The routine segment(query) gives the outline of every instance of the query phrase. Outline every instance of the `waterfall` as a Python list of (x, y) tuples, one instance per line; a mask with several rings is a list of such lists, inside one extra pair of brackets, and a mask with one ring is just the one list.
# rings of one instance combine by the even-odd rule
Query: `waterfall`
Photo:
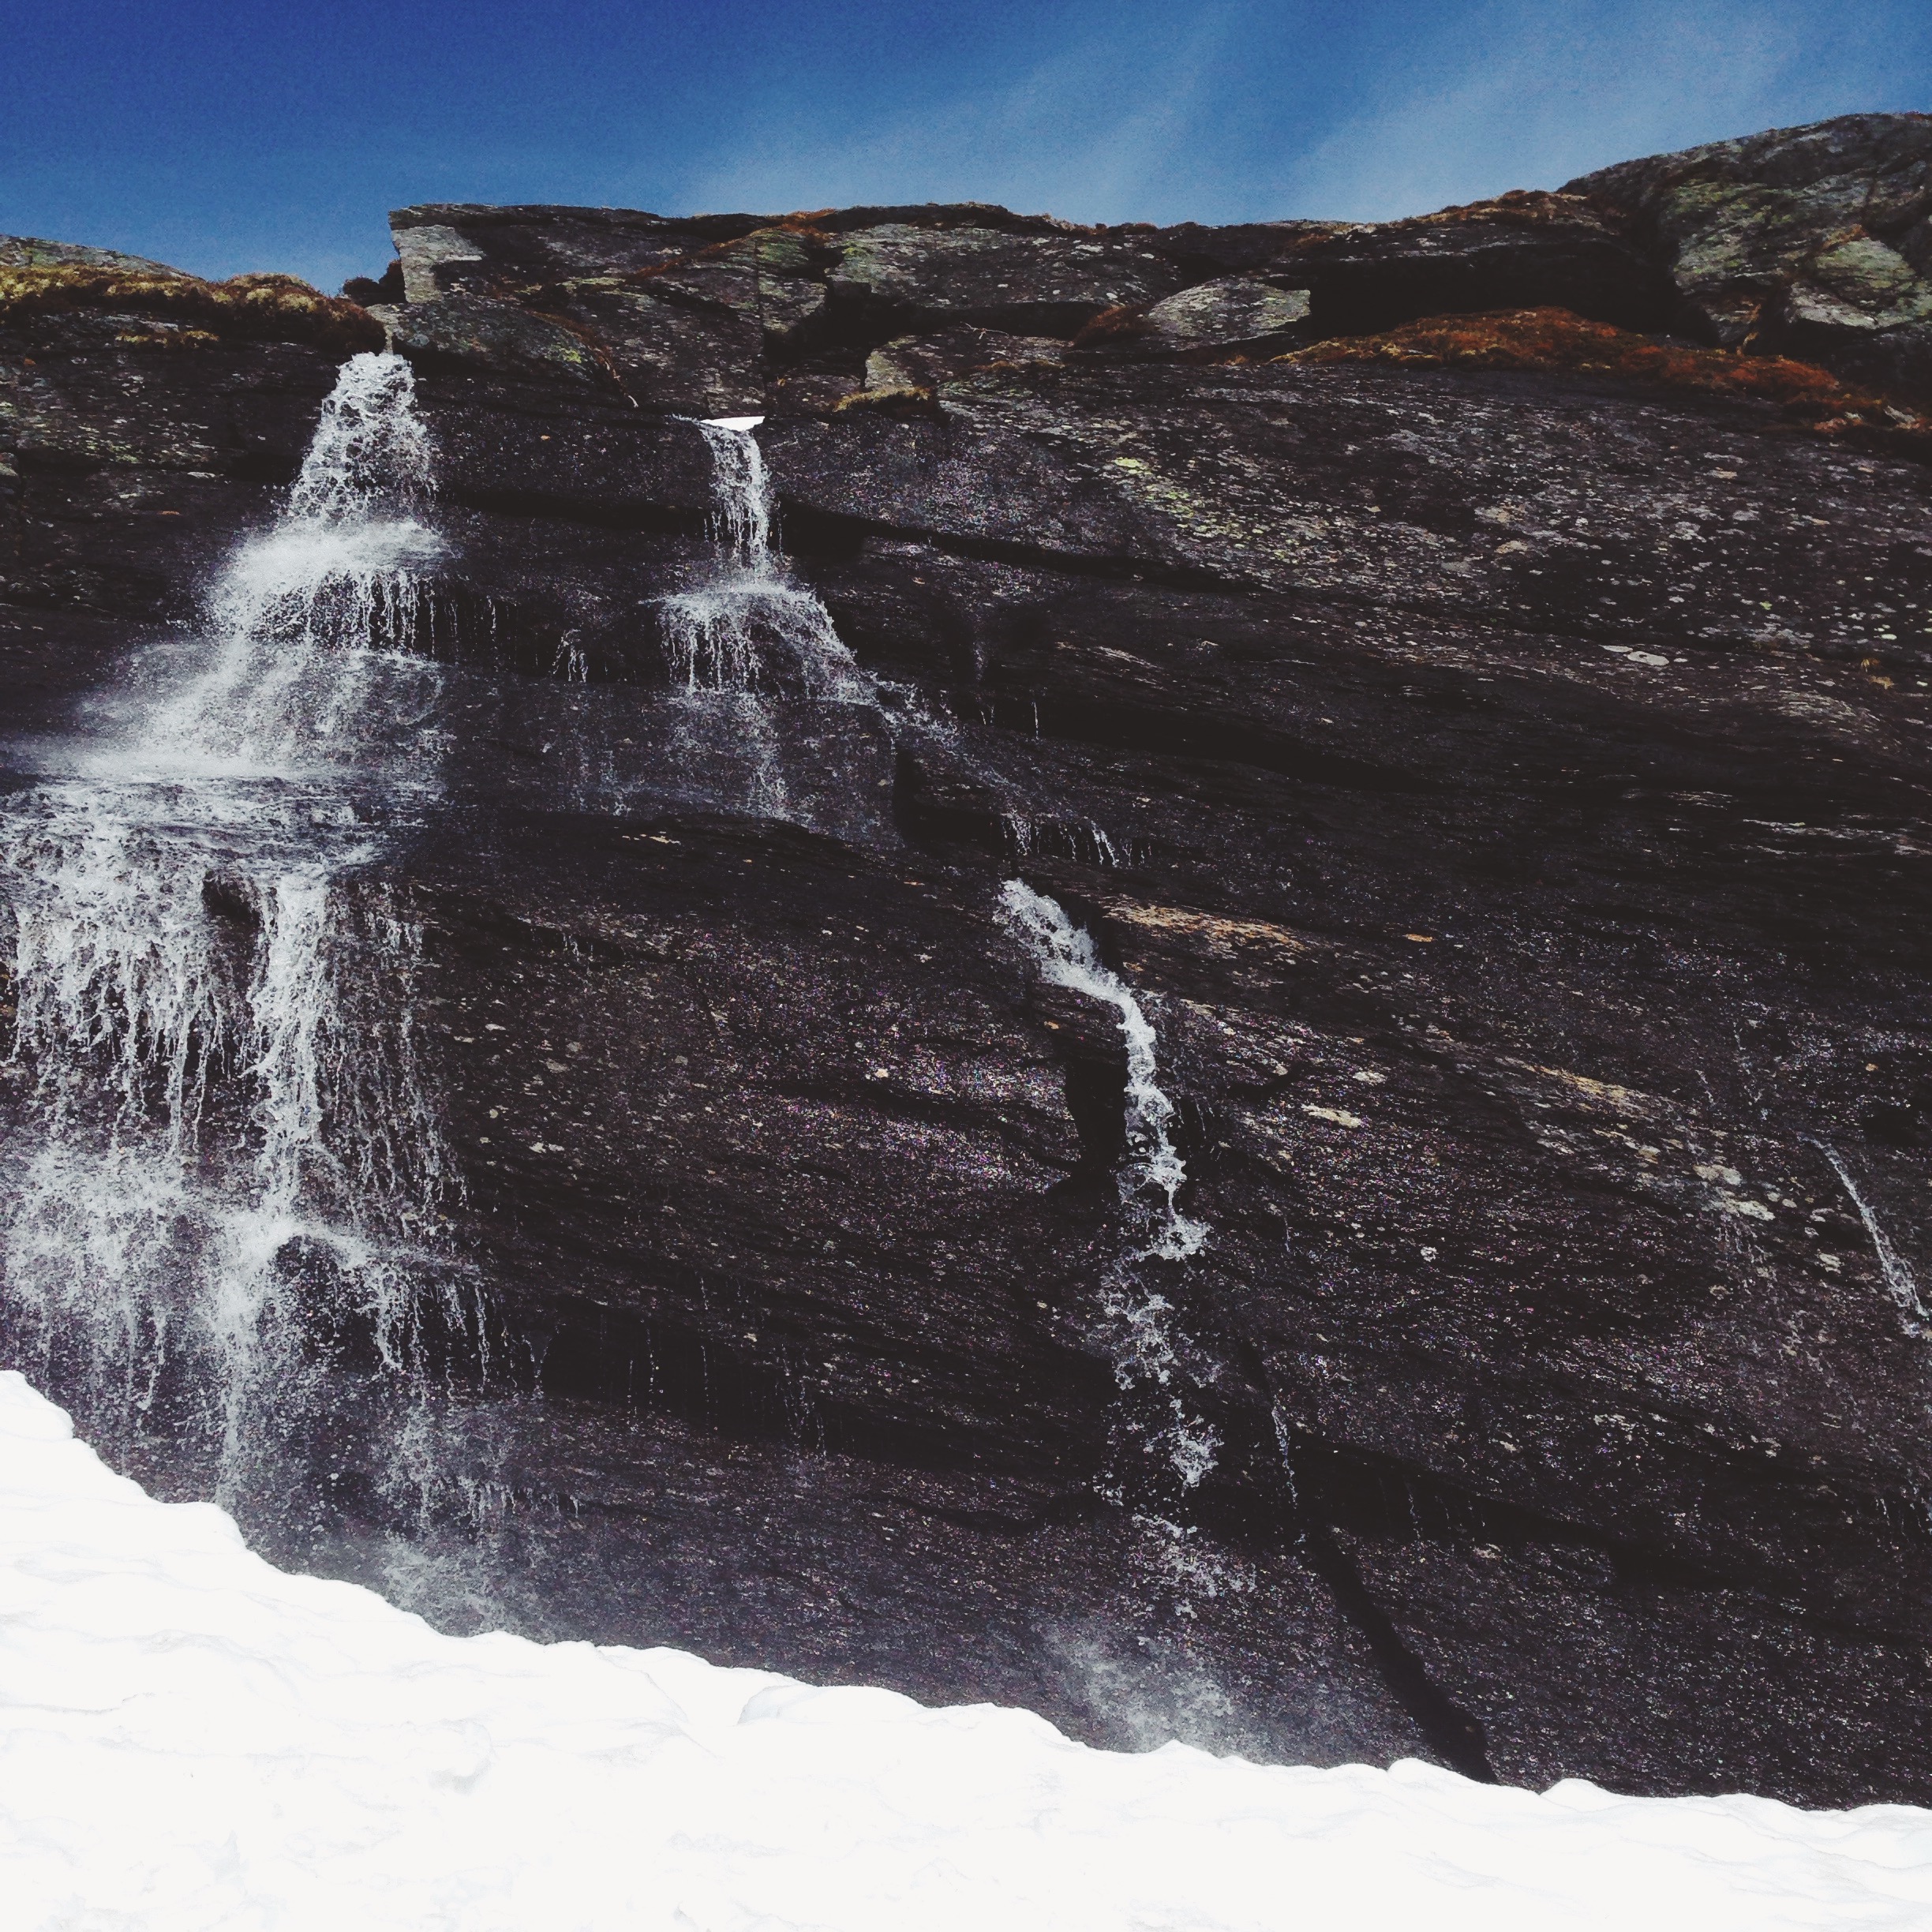
[(719, 552), (718, 567), (711, 582), (662, 600), (666, 651), (673, 675), (687, 692), (747, 693), (781, 687), (806, 697), (866, 705), (877, 704), (878, 691), (844, 646), (820, 599), (794, 581), (773, 545), (773, 511), (769, 477), (752, 427), (759, 418), (739, 418), (697, 422), (711, 456), (713, 507), (707, 526)]
[(1059, 904), (1015, 879), (1002, 887), (1002, 906), (1009, 923), (1029, 947), (1048, 981), (1102, 1002), (1115, 1009), (1127, 1057), (1127, 1155), (1118, 1178), (1123, 1204), (1144, 1226), (1143, 1257), (1181, 1262), (1198, 1252), (1206, 1241), (1206, 1228), (1179, 1212), (1176, 1199), (1187, 1174), (1170, 1136), (1174, 1107), (1157, 1081), (1156, 1035), (1133, 990), (1100, 960), (1090, 933), (1075, 925)]
[(774, 704), (786, 698), (817, 700), (863, 709), (883, 725), (894, 748), (910, 742), (1014, 801), (1002, 820), (1014, 857), (1024, 860), (1043, 840), (1078, 862), (1113, 867), (1123, 856), (1108, 833), (1095, 823), (1039, 826), (1023, 811), (1014, 783), (965, 748), (955, 721), (936, 710), (914, 686), (876, 678), (852, 657), (820, 598), (795, 579), (774, 542), (776, 519), (771, 484), (754, 430), (761, 417), (695, 421), (710, 456), (712, 504), (706, 526), (717, 555), (710, 582), (659, 601), (665, 656), (688, 715), (678, 748), (687, 762), (700, 765), (721, 736), (751, 766), (745, 804), (757, 814), (824, 825), (829, 811), (849, 835), (874, 841), (888, 829), (867, 818), (852, 786), (801, 769), (795, 743), (787, 777), (787, 744), (775, 721)]
[(363, 1350), (391, 1380), (421, 1381), (426, 1328), (467, 1317), (429, 1301), (454, 1293), (434, 1249), (437, 1208), (451, 1181), (417, 1065), (410, 1011), (417, 935), (367, 874), (392, 823), (433, 788), (435, 668), (406, 650), (425, 602), (420, 571), (443, 547), (424, 520), (431, 457), (406, 362), (367, 354), (346, 364), (274, 526), (237, 547), (209, 598), (209, 646), (199, 670), (174, 677), (122, 731), (86, 743), (0, 813), (0, 880), (15, 923), (16, 1059), (32, 1075), (28, 1152), (3, 1254), (9, 1339), (99, 1436), (127, 1438), (154, 1414), (206, 1452), (218, 1493), (231, 1497), (331, 1355)]
[[(1220, 1440), (1210, 1423), (1189, 1409), (1183, 1389), (1185, 1372), (1171, 1320), (1173, 1305), (1144, 1278), (1152, 1264), (1183, 1264), (1200, 1252), (1208, 1237), (1206, 1226), (1181, 1212), (1177, 1201), (1187, 1172), (1170, 1135), (1175, 1107), (1158, 1081), (1157, 1036), (1133, 990), (1100, 960), (1091, 934), (1076, 925), (1058, 902), (1015, 879), (1003, 885), (1000, 904), (1006, 922), (1029, 950), (1046, 980), (1103, 1003), (1115, 1012), (1126, 1055), (1125, 1113), (1126, 1152), (1115, 1178), (1131, 1231), (1132, 1246), (1105, 1278), (1101, 1304), (1114, 1339), (1116, 1380), (1125, 1395), (1150, 1398), (1159, 1416), (1156, 1427), (1130, 1423), (1185, 1492), (1196, 1487), (1215, 1466)], [(1186, 1537), (1182, 1526), (1155, 1514), (1145, 1519), (1175, 1540)]]
[(217, 647), (211, 667), (159, 703), (116, 762), (178, 776), (184, 764), (204, 775), (284, 776), (316, 762), (361, 765), (384, 750), (384, 728), (410, 723), (413, 700), (431, 697), (440, 683), (433, 666), (408, 652), (425, 594), (418, 570), (442, 553), (443, 542), (421, 519), (432, 485), (429, 438), (414, 410), (414, 374), (399, 357), (364, 354), (343, 365), (279, 519), (268, 532), (237, 547), (209, 601)]

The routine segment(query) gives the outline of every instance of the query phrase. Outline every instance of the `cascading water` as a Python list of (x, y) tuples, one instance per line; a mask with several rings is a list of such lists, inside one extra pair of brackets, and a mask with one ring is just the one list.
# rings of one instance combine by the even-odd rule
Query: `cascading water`
[(770, 480), (754, 430), (762, 417), (697, 421), (711, 457), (713, 505), (707, 526), (718, 556), (710, 582), (660, 601), (666, 659), (691, 718), (681, 751), (692, 763), (703, 762), (705, 724), (721, 725), (732, 751), (752, 761), (748, 806), (760, 815), (822, 824), (836, 813), (846, 834), (871, 839), (884, 828), (854, 820), (854, 788), (799, 769), (796, 733), (781, 730), (777, 708), (788, 698), (854, 707), (884, 726), (891, 748), (910, 740), (948, 765), (966, 769), (974, 783), (1016, 799), (1003, 821), (1014, 856), (1024, 860), (1039, 842), (1080, 862), (1110, 867), (1121, 860), (1114, 840), (1098, 825), (1039, 826), (1020, 809), (1013, 782), (966, 751), (953, 721), (936, 713), (915, 687), (876, 678), (853, 658), (820, 598), (793, 578), (774, 544), (775, 513)]
[(1170, 1136), (1175, 1109), (1157, 1082), (1156, 1035), (1131, 988), (1101, 961), (1091, 934), (1075, 924), (1058, 902), (1015, 879), (1004, 884), (1001, 900), (1008, 922), (1028, 946), (1048, 981), (1102, 1002), (1116, 1009), (1127, 1057), (1127, 1157), (1118, 1177), (1123, 1204), (1140, 1227), (1140, 1257), (1181, 1262), (1198, 1253), (1206, 1241), (1206, 1227), (1181, 1213), (1176, 1200), (1187, 1174)]
[[(1091, 934), (1075, 924), (1059, 903), (1015, 879), (1002, 888), (1002, 911), (1048, 980), (1108, 1005), (1116, 1013), (1126, 1056), (1126, 1151), (1116, 1178), (1130, 1232), (1130, 1249), (1106, 1276), (1102, 1306), (1115, 1336), (1117, 1379), (1124, 1394), (1151, 1397), (1163, 1414), (1159, 1427), (1145, 1432), (1144, 1447), (1161, 1457), (1182, 1493), (1196, 1488), (1213, 1468), (1219, 1443), (1212, 1426), (1188, 1406), (1168, 1299), (1144, 1279), (1161, 1264), (1183, 1264), (1202, 1251), (1208, 1236), (1206, 1226), (1181, 1212), (1177, 1200), (1188, 1176), (1170, 1134), (1176, 1110), (1159, 1083), (1155, 1033), (1133, 989), (1101, 961)], [(1181, 1534), (1178, 1526), (1156, 1517), (1163, 1527)]]
[(845, 736), (856, 730), (856, 713), (877, 712), (881, 693), (842, 642), (822, 602), (794, 580), (773, 544), (774, 513), (769, 477), (752, 429), (761, 418), (696, 421), (711, 458), (712, 507), (707, 528), (718, 553), (709, 582), (660, 601), (663, 642), (681, 715), (673, 747), (678, 763), (695, 771), (724, 773), (747, 764), (745, 803), (756, 816), (824, 823), (859, 838), (877, 836), (846, 783), (810, 767), (787, 774), (799, 762), (777, 717), (788, 701), (844, 707)]
[(98, 1439), (128, 1440), (154, 1421), (227, 1500), (250, 1481), (332, 1357), (368, 1356), (376, 1381), (420, 1391), (429, 1331), (470, 1322), (434, 1242), (438, 1204), (451, 1181), (417, 1066), (409, 1012), (417, 938), (368, 873), (392, 826), (433, 788), (435, 668), (406, 650), (425, 594), (419, 571), (442, 547), (421, 515), (429, 491), (429, 449), (404, 361), (365, 354), (344, 365), (282, 515), (269, 531), (238, 546), (214, 591), (208, 660), (173, 680), (117, 734), (84, 743), (0, 816), (0, 878), (15, 919), (16, 1059), (32, 1073), (32, 1142), (4, 1253), (9, 1351), (36, 1366)]
[(713, 506), (709, 529), (721, 553), (720, 567), (712, 582), (663, 600), (666, 648), (673, 674), (687, 692), (749, 693), (773, 687), (792, 687), (807, 697), (869, 705), (878, 703), (877, 687), (852, 659), (819, 598), (794, 581), (772, 545), (773, 512), (770, 488), (761, 451), (751, 430), (758, 418), (698, 422), (712, 457)]

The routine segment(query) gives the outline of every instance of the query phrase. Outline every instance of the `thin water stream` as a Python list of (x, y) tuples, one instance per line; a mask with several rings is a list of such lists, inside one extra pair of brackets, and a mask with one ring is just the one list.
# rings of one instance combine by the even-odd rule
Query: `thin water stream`
[(1142, 1453), (1132, 1466), (1118, 1461), (1110, 1480), (1121, 1500), (1164, 1541), (1168, 1578), (1182, 1599), (1196, 1586), (1219, 1586), (1216, 1578), (1200, 1571), (1187, 1548), (1191, 1532), (1172, 1514), (1214, 1469), (1221, 1444), (1214, 1425), (1193, 1406), (1173, 1303), (1159, 1286), (1203, 1251), (1208, 1228), (1181, 1210), (1178, 1198), (1189, 1177), (1172, 1136), (1175, 1107), (1159, 1083), (1155, 1032), (1133, 989), (1102, 961), (1091, 934), (1075, 923), (1059, 903), (1015, 878), (1002, 888), (1001, 911), (1047, 980), (1113, 1009), (1125, 1054), (1125, 1154), (1115, 1175), (1128, 1237), (1124, 1250), (1103, 1273), (1099, 1307), (1124, 1402), (1123, 1433)]

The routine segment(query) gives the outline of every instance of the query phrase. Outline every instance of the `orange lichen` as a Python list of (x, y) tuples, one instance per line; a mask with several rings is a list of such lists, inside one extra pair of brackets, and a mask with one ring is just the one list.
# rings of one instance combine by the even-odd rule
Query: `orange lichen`
[(940, 414), (935, 390), (928, 385), (893, 384), (858, 391), (841, 398), (833, 406), (833, 414), (874, 413), (886, 415), (930, 417)]
[(30, 316), (79, 311), (151, 316), (224, 337), (305, 343), (339, 353), (382, 348), (386, 337), (381, 324), (353, 301), (324, 296), (292, 275), (245, 274), (218, 283), (171, 271), (121, 270), (79, 263), (0, 268), (0, 324)]
[(1377, 335), (1331, 339), (1274, 359), (1295, 364), (1383, 363), (1419, 367), (1508, 369), (1593, 374), (1761, 399), (1780, 405), (1787, 414), (1825, 432), (1860, 428), (1916, 440), (1932, 436), (1932, 420), (1874, 394), (1852, 388), (1822, 368), (1787, 358), (1753, 355), (1660, 340), (1582, 318), (1564, 309), (1544, 308), (1426, 318)]
[(1136, 340), (1151, 332), (1144, 305), (1122, 305), (1106, 309), (1090, 319), (1073, 338), (1071, 346), (1077, 349)]

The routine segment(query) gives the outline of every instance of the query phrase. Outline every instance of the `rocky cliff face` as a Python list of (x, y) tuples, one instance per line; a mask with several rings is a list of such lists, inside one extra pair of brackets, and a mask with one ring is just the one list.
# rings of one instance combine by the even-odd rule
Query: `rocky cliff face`
[[(1925, 988), (1932, 539), (1919, 420), (1926, 120), (1873, 116), (1618, 168), (1570, 187), (1400, 223), (1088, 230), (975, 206), (671, 220), (621, 211), (435, 207), (395, 216), (399, 268), (356, 295), (415, 365), (449, 545), (409, 635), (440, 658), (439, 799), (380, 881), (421, 931), (416, 1028), (459, 1181), (440, 1240), (479, 1287), (489, 1345), (444, 1345), (460, 1497), (405, 1507), (346, 1421), (298, 1446), (293, 1486), (239, 1500), (253, 1533), (279, 1554), (373, 1576), (435, 1613), (1033, 1708), (1110, 1743), (1167, 1736), (1318, 1762), (1411, 1752), (1516, 1781), (1582, 1774), (1634, 1791), (1743, 1788), (1814, 1802), (1932, 1798), (1926, 1216), (1932, 1060)], [(17, 770), (197, 618), (209, 571), (291, 476), (340, 355), (307, 320), (275, 328), (40, 296), (5, 308), (0, 632)], [(678, 683), (671, 599), (713, 581), (716, 449), (689, 417), (756, 414), (796, 579), (822, 599), (867, 684), (831, 700), (773, 659), (757, 689), (707, 697)], [(1529, 308), (1812, 356), (1852, 388), (1822, 410), (1571, 368), (1317, 358), (1303, 352), (1432, 317)], [(1050, 969), (1002, 905), (1015, 877), (1064, 906), (1148, 1018), (1198, 1252), (1150, 1255), (1118, 1182), (1138, 1117), (1121, 1007)], [(129, 1467), (192, 1488), (161, 1406), (118, 1440)], [(32, 1069), (6, 1088), (15, 1174), (32, 1151)]]

